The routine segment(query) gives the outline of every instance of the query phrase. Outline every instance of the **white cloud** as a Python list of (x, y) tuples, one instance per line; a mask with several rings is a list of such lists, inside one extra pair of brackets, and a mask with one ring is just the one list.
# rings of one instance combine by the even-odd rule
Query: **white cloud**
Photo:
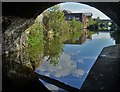
[(83, 76), (85, 72), (81, 69), (79, 68), (78, 70), (77, 65), (77, 63), (73, 62), (75, 61), (72, 61), (70, 56), (66, 54), (62, 54), (59, 60), (58, 65), (59, 66), (55, 66), (51, 65), (49, 61), (46, 61), (46, 58), (44, 62), (43, 60), (43, 64), (36, 70), (39, 74), (40, 73), (42, 72), (44, 75), (49, 76), (50, 76), (50, 74), (56, 77), (60, 77), (69, 76), (67, 75), (72, 74), (74, 76), (78, 77)]
[(111, 38), (111, 37), (109, 33), (103, 34), (105, 33), (100, 33), (98, 34), (94, 34), (92, 35), (92, 39), (100, 39), (107, 38)]

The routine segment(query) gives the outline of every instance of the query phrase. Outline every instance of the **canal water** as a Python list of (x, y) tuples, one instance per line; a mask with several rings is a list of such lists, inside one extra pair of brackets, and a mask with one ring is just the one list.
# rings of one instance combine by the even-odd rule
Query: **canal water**
[[(44, 55), (42, 63), (36, 68), (35, 72), (36, 72), (39, 74), (44, 75), (59, 81), (76, 88), (80, 89), (86, 78), (91, 68), (95, 62), (98, 56), (104, 47), (111, 46), (111, 45), (115, 45), (115, 40), (112, 38), (111, 37), (109, 32), (100, 32), (93, 34), (91, 37), (91, 39), (86, 39), (84, 42), (80, 42), (80, 38), (79, 38), (72, 42), (69, 40), (64, 41), (64, 43), (59, 42), (59, 40), (55, 39), (51, 41), (52, 40), (46, 40), (48, 45), (46, 45), (46, 52)], [(59, 91), (63, 89), (61, 89), (51, 84), (47, 83), (40, 79), (47, 88), (51, 90), (57, 90)]]

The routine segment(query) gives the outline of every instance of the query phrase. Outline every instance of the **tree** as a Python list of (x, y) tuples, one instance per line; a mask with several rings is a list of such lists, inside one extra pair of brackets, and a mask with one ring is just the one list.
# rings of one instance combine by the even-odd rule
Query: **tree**
[(91, 18), (89, 18), (88, 22), (88, 26), (95, 25), (96, 23), (96, 21)]
[(60, 10), (60, 6), (58, 5), (56, 5), (52, 7), (48, 9), (48, 10), (44, 15), (43, 20), (44, 28), (48, 31), (52, 30), (54, 33), (60, 32), (65, 30), (65, 27), (64, 27), (66, 23), (65, 22), (65, 18), (64, 13)]
[(71, 30), (74, 34), (74, 32), (80, 30), (82, 27), (82, 23), (80, 21), (76, 21), (75, 17), (74, 19), (73, 17), (72, 21), (70, 21), (68, 22), (70, 26), (70, 32)]
[(39, 62), (40, 62), (40, 58), (42, 57), (43, 49), (43, 29), (41, 24), (37, 22), (38, 23), (34, 23), (29, 29), (30, 33), (28, 36), (28, 42), (29, 48), (28, 46), (29, 56), (31, 64), (35, 64)]

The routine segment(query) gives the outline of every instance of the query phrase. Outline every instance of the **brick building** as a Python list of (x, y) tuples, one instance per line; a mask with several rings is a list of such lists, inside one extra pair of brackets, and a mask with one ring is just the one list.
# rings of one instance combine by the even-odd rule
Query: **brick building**
[(92, 18), (92, 13), (73, 13), (67, 10), (63, 10), (64, 13), (66, 18), (66, 21), (71, 21), (74, 17), (77, 21), (81, 21), (83, 25), (83, 28), (87, 28), (87, 24), (89, 20), (89, 18)]

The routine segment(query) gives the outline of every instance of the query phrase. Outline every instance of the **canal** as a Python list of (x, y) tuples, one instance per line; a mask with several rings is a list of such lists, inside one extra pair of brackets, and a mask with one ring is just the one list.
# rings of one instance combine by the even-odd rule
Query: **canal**
[[(10, 89), (11, 91), (15, 90), (16, 92), (22, 90), (21, 92), (27, 90), (33, 90), (34, 92), (43, 91), (43, 90), (48, 91), (48, 89), (53, 92), (55, 91), (59, 92), (63, 91), (74, 92), (82, 90), (83, 84), (88, 87), (85, 82), (89, 74), (91, 74), (91, 70), (99, 56), (102, 57), (106, 57), (106, 53), (101, 55), (100, 54), (104, 47), (115, 45), (120, 43), (120, 31), (118, 31), (116, 24), (112, 24), (106, 23), (106, 28), (105, 25), (101, 25), (99, 16), (96, 20), (92, 20), (94, 14), (90, 13), (90, 17), (88, 19), (87, 13), (71, 13), (73, 12), (65, 9), (61, 12), (60, 6), (54, 7), (46, 10), (39, 16), (34, 21), (33, 18), (29, 19), (26, 17), (25, 19), (17, 15), (16, 17), (9, 14), (7, 14), (11, 16), (3, 16), (3, 27), (4, 31), (3, 36), (4, 43), (3, 41), (4, 50), (0, 48), (0, 52), (2, 52), (2, 72), (3, 90), (9, 91)], [(102, 90), (104, 88), (104, 84), (111, 88), (107, 85), (109, 82), (107, 83), (100, 84)], [(100, 75), (103, 81), (106, 80), (100, 71)], [(105, 66), (106, 64), (103, 63), (105, 67), (109, 70), (112, 70), (111, 66), (109, 67)], [(114, 78), (114, 76), (108, 75), (108, 77), (111, 76), (110, 79)], [(96, 81), (92, 81), (93, 84), (97, 82)], [(112, 63), (108, 62), (108, 66)], [(89, 6), (88, 9), (92, 9)], [(71, 15), (75, 15), (72, 18)], [(89, 31), (93, 29), (95, 31)], [(98, 66), (96, 70), (98, 72)], [(108, 25), (110, 28), (107, 29)], [(83, 7), (79, 7), (79, 8), (85, 8)], [(95, 75), (95, 80), (97, 79)], [(106, 75), (107, 71), (105, 70)], [(95, 87), (94, 85), (91, 87)], [(25, 14), (20, 13), (23, 15)], [(109, 54), (113, 55), (112, 53)], [(96, 75), (96, 73), (93, 74)], [(1, 48), (1, 43), (0, 46)], [(105, 51), (108, 52), (110, 51)], [(116, 74), (115, 77), (116, 79)]]
[[(19, 79), (20, 76), (27, 78), (27, 79), (32, 78), (32, 74), (28, 73), (32, 70), (34, 70), (38, 75), (39, 76), (39, 74), (45, 76), (46, 76), (52, 79), (57, 80), (61, 83), (63, 83), (66, 85), (68, 85), (77, 89), (80, 89), (85, 80), (88, 75), (90, 70), (94, 64), (98, 56), (104, 47), (105, 47), (117, 44), (119, 43), (118, 39), (119, 41), (118, 35), (116, 39), (115, 34), (114, 34), (110, 32), (92, 32), (88, 31), (89, 35), (88, 36), (84, 35), (82, 35), (80, 31), (76, 31), (76, 33), (66, 33), (62, 35), (53, 35), (55, 34), (48, 35), (44, 35), (42, 39), (41, 43), (33, 47), (26, 49), (21, 50), (16, 52), (11, 52), (2, 57), (3, 63), (3, 72), (7, 74), (10, 78), (11, 80), (15, 82), (15, 85), (22, 85), (21, 78), (17, 83), (19, 84), (16, 84), (16, 80), (13, 79)], [(47, 83), (47, 79), (43, 80), (40, 77), (38, 77), (41, 82), (49, 89), (52, 90), (56, 90), (60, 91), (64, 89), (64, 86), (63, 89), (52, 84), (57, 84), (55, 83)], [(26, 69), (25, 71), (25, 67), (27, 67)], [(16, 76), (17, 74), (18, 78)]]
[[(62, 42), (59, 40), (62, 38), (54, 37), (53, 36), (52, 40), (46, 38), (46, 42), (47, 44), (48, 45), (44, 46), (44, 52), (45, 50), (44, 56), (42, 60), (42, 63), (34, 70), (39, 74), (44, 75), (59, 81), (76, 88), (80, 89), (88, 74), (91, 68), (95, 62), (98, 56), (104, 47), (110, 46), (116, 44), (114, 39), (111, 37), (110, 32), (99, 32), (91, 35), (91, 36), (88, 40), (88, 38), (83, 41), (81, 39), (83, 38), (79, 38), (75, 37), (73, 42), (72, 37), (71, 39), (67, 39)], [(53, 90), (63, 90), (59, 88), (40, 79), (40, 81), (42, 81), (48, 89)]]

